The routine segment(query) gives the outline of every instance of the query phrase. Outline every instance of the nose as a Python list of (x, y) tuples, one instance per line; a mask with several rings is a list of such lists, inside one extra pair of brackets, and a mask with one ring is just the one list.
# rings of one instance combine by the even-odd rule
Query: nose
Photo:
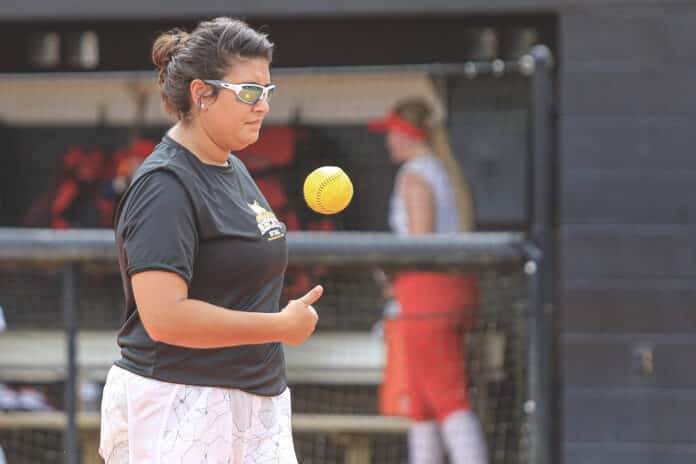
[(258, 112), (267, 113), (270, 111), (270, 105), (267, 99), (266, 98), (259, 100), (254, 106), (254, 111)]

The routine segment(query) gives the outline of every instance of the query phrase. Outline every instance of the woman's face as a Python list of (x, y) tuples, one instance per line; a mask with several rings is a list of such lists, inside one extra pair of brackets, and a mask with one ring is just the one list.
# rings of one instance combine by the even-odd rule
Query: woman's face
[(386, 134), (386, 144), (392, 161), (398, 164), (402, 163), (408, 160), (409, 149), (412, 144), (411, 138), (396, 130), (391, 129)]
[[(243, 149), (257, 141), (263, 120), (270, 109), (269, 103), (265, 99), (259, 100), (254, 106), (239, 101), (233, 91), (221, 87), (215, 100), (203, 97), (201, 102), (207, 104), (207, 108), (199, 113), (204, 127), (213, 141), (219, 146), (231, 151), (235, 151)], [(244, 83), (253, 83), (265, 86), (271, 84), (270, 77), (269, 62), (262, 58), (253, 58), (251, 59), (237, 60), (231, 70), (221, 79), (227, 82), (235, 84)]]

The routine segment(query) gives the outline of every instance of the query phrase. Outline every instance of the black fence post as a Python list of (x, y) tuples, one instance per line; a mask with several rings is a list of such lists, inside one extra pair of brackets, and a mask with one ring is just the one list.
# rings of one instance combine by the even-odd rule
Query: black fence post
[(545, 331), (541, 270), (543, 266), (543, 253), (536, 245), (529, 243), (526, 248), (527, 260), (524, 264), (524, 272), (526, 276), (529, 302), (529, 308), (527, 317), (528, 331), (528, 341), (527, 364), (528, 371), (527, 382), (528, 395), (523, 407), (528, 419), (529, 449), (528, 464), (551, 464), (549, 452), (550, 446), (547, 416), (549, 399), (547, 386), (548, 376), (545, 371), (548, 367), (546, 360), (547, 354), (545, 347), (547, 335)]
[(553, 138), (552, 126), (553, 92), (551, 72), (552, 58), (550, 50), (544, 45), (534, 46), (526, 60), (533, 70), (530, 81), (532, 113), (531, 118), (531, 149), (532, 157), (531, 216), (528, 253), (529, 259), (525, 265), (525, 272), (528, 277), (530, 294), (529, 343), (529, 399), (525, 406), (525, 412), (529, 415), (530, 451), (529, 464), (552, 464), (555, 435), (552, 429), (555, 400), (555, 393), (552, 385), (555, 377), (553, 357), (553, 318), (555, 241), (553, 237), (553, 215), (554, 195), (553, 163), (551, 150)]
[(79, 439), (77, 427), (77, 380), (78, 372), (76, 355), (77, 321), (77, 284), (78, 264), (69, 262), (63, 265), (62, 280), (62, 290), (63, 320), (65, 329), (67, 354), (67, 368), (64, 386), (64, 405), (67, 422), (64, 436), (65, 464), (79, 464)]

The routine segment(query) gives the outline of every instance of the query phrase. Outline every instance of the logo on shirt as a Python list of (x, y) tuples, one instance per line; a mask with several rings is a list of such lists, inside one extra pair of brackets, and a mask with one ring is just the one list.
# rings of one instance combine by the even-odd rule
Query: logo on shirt
[(283, 225), (277, 218), (274, 213), (265, 209), (255, 200), (253, 203), (248, 203), (250, 209), (254, 212), (258, 227), (262, 236), (268, 239), (269, 241), (281, 238), (285, 235)]

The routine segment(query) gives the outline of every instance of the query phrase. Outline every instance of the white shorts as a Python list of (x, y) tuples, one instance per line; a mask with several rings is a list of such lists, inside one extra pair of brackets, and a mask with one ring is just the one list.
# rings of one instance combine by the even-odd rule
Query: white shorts
[(99, 452), (107, 464), (165, 464), (174, 463), (259, 464), (264, 463), (297, 464), (292, 437), (290, 389), (275, 397), (258, 396), (236, 389), (182, 385), (155, 380), (137, 375), (113, 365), (108, 374), (101, 406), (101, 431)]

